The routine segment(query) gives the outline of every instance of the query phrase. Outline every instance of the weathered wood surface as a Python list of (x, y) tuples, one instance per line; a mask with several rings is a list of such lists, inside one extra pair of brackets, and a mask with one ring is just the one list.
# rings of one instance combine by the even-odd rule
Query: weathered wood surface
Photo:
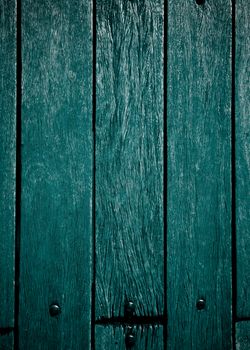
[(10, 349), (13, 344), (13, 331), (7, 337), (1, 335), (6, 327), (14, 327), (14, 304), (15, 248), (15, 198), (16, 176), (16, 0), (0, 0), (0, 85), (0, 167), (0, 349)]
[[(125, 340), (128, 332), (128, 328), (121, 326), (114, 326), (110, 325), (108, 326), (96, 326), (96, 330), (95, 335), (96, 335), (95, 342), (95, 348), (99, 350), (123, 350), (127, 349)], [(145, 325), (143, 326), (134, 326), (132, 331), (135, 336), (135, 343), (132, 349), (135, 350), (164, 350), (163, 337), (163, 326), (155, 326)]]
[[(90, 321), (92, 254), (91, 202), (92, 190), (92, 53), (91, 2), (80, 0), (71, 1), (63, 0), (53, 0), (42, 1), (22, 0), (22, 40), (23, 78), (22, 125), (22, 189), (20, 297), (20, 349), (89, 349), (90, 341)], [(61, 314), (57, 317), (51, 317), (49, 313), (49, 305), (57, 302), (61, 308)]]
[(250, 223), (250, 133), (250, 43), (250, 1), (237, 0), (236, 3), (236, 78), (235, 100), (236, 114), (236, 222), (237, 244), (237, 317), (250, 317)]
[(242, 321), (236, 323), (236, 350), (249, 350), (250, 348), (250, 321)]
[[(231, 343), (231, 194), (230, 164), (231, 152), (230, 145), (231, 131), (231, 0), (211, 0), (200, 6), (195, 1), (183, 0), (170, 0), (168, 4), (167, 117), (168, 144), (167, 151), (168, 160), (167, 221), (168, 234), (167, 249), (167, 300), (168, 322), (168, 349), (187, 350), (230, 349)], [(196, 307), (196, 300), (203, 297), (206, 302), (205, 310), (198, 311)]]
[(3, 350), (13, 350), (14, 348), (14, 333), (15, 332), (11, 331), (6, 334), (5, 333), (1, 334), (0, 335), (0, 349)]
[(128, 299), (134, 300), (137, 315), (155, 315), (162, 314), (164, 305), (163, 294), (164, 283), (163, 262), (163, 91), (163, 0), (126, 1), (120, 0), (105, 1), (97, 0), (97, 67), (96, 152), (96, 318), (124, 315), (124, 302)]

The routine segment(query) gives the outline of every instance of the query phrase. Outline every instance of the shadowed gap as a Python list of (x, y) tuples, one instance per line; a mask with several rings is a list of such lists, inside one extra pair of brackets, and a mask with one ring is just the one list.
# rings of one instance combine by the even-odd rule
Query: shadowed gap
[(232, 84), (231, 117), (231, 161), (232, 195), (231, 215), (232, 245), (232, 335), (233, 349), (237, 348), (236, 347), (236, 341), (235, 328), (237, 316), (236, 312), (237, 292), (237, 272), (236, 263), (237, 255), (236, 251), (237, 247), (236, 234), (236, 188), (235, 190), (236, 182), (236, 166), (235, 162), (236, 154), (236, 147), (235, 143), (236, 139), (235, 134), (235, 75), (235, 65), (236, 47), (235, 43), (236, 39), (235, 26), (236, 25), (235, 20), (236, 20), (235, 15), (235, 0), (232, 0), (232, 59), (231, 64)]
[(96, 0), (93, 0), (92, 5), (92, 51), (92, 60), (93, 64), (92, 69), (92, 131), (93, 139), (92, 137), (93, 145), (93, 153), (92, 157), (93, 161), (93, 167), (92, 174), (93, 172), (92, 205), (92, 231), (93, 229), (92, 244), (93, 248), (92, 253), (93, 265), (92, 293), (91, 316), (91, 349), (95, 350), (95, 297), (96, 281), (95, 283), (96, 277), (96, 261), (95, 257), (96, 245), (96, 188)]
[(167, 47), (168, 25), (168, 1), (164, 1), (164, 8), (163, 12), (164, 16), (163, 19), (164, 23), (163, 40), (163, 55), (164, 59), (163, 66), (163, 119), (164, 117), (163, 124), (163, 173), (163, 209), (164, 241), (164, 304), (163, 327), (163, 336), (164, 348), (168, 347), (167, 346), (167, 271), (167, 210), (167, 192), (168, 180), (167, 167), (168, 163), (167, 150), (167, 65), (168, 61), (167, 52), (168, 54)]
[(0, 328), (0, 336), (2, 336), (7, 335), (13, 332), (14, 331), (14, 327), (4, 327)]
[(20, 268), (20, 241), (21, 207), (21, 141), (21, 119), (22, 97), (22, 44), (21, 39), (22, 35), (21, 30), (21, 0), (16, 0), (16, 66), (16, 201), (15, 208), (16, 212), (15, 241), (15, 299), (14, 322), (14, 346), (15, 350), (19, 350), (19, 326), (18, 322), (19, 314), (19, 290)]
[(164, 325), (165, 321), (165, 315), (160, 315), (158, 316), (141, 316), (123, 317), (117, 316), (119, 317), (112, 317), (110, 318), (102, 317), (94, 322), (98, 325)]

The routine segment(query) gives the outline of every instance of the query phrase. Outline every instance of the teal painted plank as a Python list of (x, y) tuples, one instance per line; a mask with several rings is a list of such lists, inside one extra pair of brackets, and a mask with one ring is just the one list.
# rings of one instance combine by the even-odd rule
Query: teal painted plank
[(236, 323), (236, 350), (249, 350), (250, 348), (250, 321), (242, 321)]
[(250, 140), (249, 136), (250, 128), (250, 102), (249, 100), (250, 92), (250, 5), (249, 1), (238, 0), (236, 3), (236, 88), (235, 92), (236, 102), (236, 190), (236, 221), (237, 243), (237, 317), (250, 317), (250, 223)]
[(14, 348), (14, 335), (13, 331), (11, 331), (7, 333), (9, 334), (0, 334), (0, 349), (3, 350), (13, 350)]
[[(168, 153), (167, 228), (167, 301), (168, 323), (168, 349), (196, 350), (231, 349), (231, 169), (230, 161), (231, 155), (231, 0), (210, 0), (199, 6), (195, 1), (183, 0), (170, 0), (168, 4), (168, 60), (167, 113)], [(205, 309), (197, 310), (196, 305), (198, 298), (205, 298)]]
[(8, 336), (1, 336), (5, 329), (14, 326), (14, 294), (15, 260), (14, 256), (15, 252), (15, 206), (16, 160), (16, 0), (0, 0), (0, 93), (0, 125), (1, 123), (0, 133), (0, 349), (10, 349), (13, 344), (13, 335), (12, 331)]
[[(91, 201), (92, 191), (92, 47), (91, 2), (80, 0), (70, 1), (64, 0), (42, 1), (22, 0), (22, 57), (23, 61), (22, 140), (22, 187), (20, 297), (20, 349), (90, 349), (90, 326), (92, 255)], [(61, 308), (61, 314), (56, 317), (50, 317), (49, 306), (57, 302)]]
[(123, 316), (125, 303), (128, 299), (134, 301), (136, 315), (162, 315), (164, 306), (163, 221), (163, 77), (163, 0), (126, 1), (120, 0), (105, 1), (97, 0), (97, 65), (96, 78), (97, 82), (96, 137), (96, 318), (118, 316)]
[(142, 325), (144, 326), (135, 326), (130, 330), (128, 332), (128, 327), (118, 326), (114, 326), (110, 325), (108, 326), (96, 326), (96, 332), (95, 330), (96, 340), (96, 349), (101, 350), (126, 350), (126, 337), (128, 333), (132, 333), (136, 342), (132, 348), (134, 350), (163, 350), (163, 326)]

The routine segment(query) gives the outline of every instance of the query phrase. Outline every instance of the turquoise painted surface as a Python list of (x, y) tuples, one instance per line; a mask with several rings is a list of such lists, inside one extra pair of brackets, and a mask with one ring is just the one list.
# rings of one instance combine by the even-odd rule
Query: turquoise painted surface
[[(173, 350), (190, 350), (231, 349), (231, 309), (232, 305), (231, 292), (231, 42), (232, 32), (231, 1), (227, 0), (206, 1), (203, 5), (197, 5), (195, 1), (184, 0), (178, 1), (170, 0), (168, 4), (167, 85), (167, 153), (168, 160), (167, 205), (167, 283), (168, 343), (167, 348)], [(205, 300), (205, 308), (199, 311), (195, 305), (200, 298)]]
[(250, 348), (250, 321), (241, 321), (236, 323), (236, 350), (249, 350)]
[[(130, 324), (136, 331), (135, 349), (200, 349), (231, 349), (232, 330), (231, 317), (232, 300), (231, 281), (231, 160), (232, 4), (230, 0), (206, 0), (202, 6), (191, 0), (167, 1), (158, 0), (106, 1), (21, 0), (22, 56), (22, 175), (21, 217), (19, 349), (91, 349), (91, 327), (96, 349), (126, 349), (126, 332)], [(0, 144), (0, 349), (13, 349), (15, 256), (16, 138), (16, 1), (0, 0), (0, 70), (1, 86), (0, 113), (1, 119)], [(250, 274), (249, 195), (249, 31), (250, 5), (240, 0), (236, 4), (236, 65), (235, 69), (236, 151), (237, 314), (238, 318), (248, 319), (250, 314), (249, 278)], [(236, 322), (236, 349), (249, 349), (249, 321)], [(95, 316), (97, 324), (91, 323), (91, 287), (95, 279)], [(134, 301), (136, 315), (127, 318), (124, 308), (126, 300)], [(167, 189), (167, 230), (164, 234), (163, 188)], [(49, 306), (54, 303), (60, 304), (61, 313), (53, 317), (49, 314)], [(197, 302), (200, 298), (205, 300), (203, 310), (197, 310)], [(92, 78), (96, 83), (96, 101), (92, 95)], [(92, 103), (96, 108), (95, 122), (92, 126)], [(164, 156), (167, 163), (167, 176), (164, 183)], [(167, 282), (167, 300), (164, 299), (164, 278)], [(164, 63), (167, 75), (166, 88), (164, 92)], [(94, 223), (96, 231), (95, 253), (93, 250)], [(164, 237), (167, 232), (167, 250), (164, 253)], [(93, 68), (93, 53), (96, 53), (96, 66)], [(91, 32), (96, 29), (96, 45)], [(164, 136), (164, 122), (168, 124)], [(96, 257), (96, 271), (92, 269)], [(164, 326), (168, 333), (164, 339)]]
[(250, 282), (250, 140), (249, 136), (250, 128), (250, 103), (249, 99), (250, 91), (250, 22), (250, 3), (245, 1), (239, 0), (236, 4), (236, 74), (235, 78), (236, 82), (235, 96), (236, 118), (236, 221), (237, 243), (237, 317), (250, 317), (250, 292), (249, 288)]
[(16, 0), (1, 0), (0, 3), (0, 104), (0, 200), (0, 348), (5, 350), (12, 349), (13, 345), (13, 332), (10, 330), (7, 336), (5, 330), (14, 328), (14, 289), (15, 267), (15, 198), (16, 194), (15, 190), (16, 176), (16, 78)]
[(97, 35), (96, 52), (97, 56), (96, 73), (96, 293), (96, 318), (123, 316), (126, 300), (133, 300), (135, 307), (135, 315), (140, 316), (162, 316), (164, 307), (164, 259), (163, 208), (163, 0), (123, 1), (119, 0), (105, 1), (97, 0)]
[[(88, 349), (90, 345), (90, 323), (92, 264), (92, 108), (92, 48), (91, 1), (68, 1), (64, 0), (40, 1), (22, 0), (22, 93), (22, 190), (20, 296), (20, 349)], [(60, 315), (51, 318), (48, 307), (54, 303), (59, 304), (61, 311)]]
[(135, 339), (135, 343), (132, 348), (134, 350), (163, 350), (163, 326), (142, 325), (144, 326), (134, 326), (132, 331), (127, 329), (126, 327), (120, 326), (114, 327), (111, 325), (107, 327), (100, 326), (96, 326), (96, 349), (101, 350), (105, 350), (109, 349), (116, 350), (124, 350), (130, 348), (126, 346), (126, 335), (130, 332), (134, 335)]

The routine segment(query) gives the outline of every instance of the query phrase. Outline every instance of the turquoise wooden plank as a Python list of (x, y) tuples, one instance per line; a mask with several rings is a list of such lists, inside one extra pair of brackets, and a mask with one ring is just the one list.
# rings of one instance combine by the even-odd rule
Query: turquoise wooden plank
[(0, 122), (1, 126), (0, 131), (0, 213), (0, 294), (0, 349), (10, 349), (13, 344), (13, 333), (12, 331), (5, 337), (5, 330), (14, 327), (14, 300), (15, 260), (14, 256), (15, 252), (15, 203), (16, 171), (16, 0), (0, 0), (0, 84)]
[[(231, 193), (231, 145), (231, 21), (231, 0), (210, 0), (199, 6), (195, 1), (183, 0), (179, 1), (169, 0), (168, 6), (167, 115), (167, 155), (168, 159), (167, 220), (167, 300), (168, 322), (168, 348), (181, 350), (231, 349)], [(205, 300), (205, 309), (203, 302), (197, 303), (199, 299)]]
[(163, 326), (142, 325), (144, 326), (133, 326), (132, 330), (128, 330), (128, 327), (118, 326), (119, 325), (113, 326), (112, 325), (106, 326), (101, 326), (97, 325), (96, 328), (96, 349), (101, 350), (125, 350), (130, 347), (126, 347), (127, 338), (128, 334), (132, 334), (135, 342), (133, 346), (132, 345), (133, 350), (164, 350), (163, 337)]
[(14, 348), (14, 340), (13, 331), (11, 331), (6, 334), (0, 334), (0, 349), (3, 350), (13, 350)]
[(96, 318), (124, 316), (124, 305), (128, 299), (134, 302), (136, 316), (162, 315), (164, 306), (163, 221), (163, 20), (163, 0), (126, 1), (120, 0), (97, 0), (97, 23), (96, 110)]
[(250, 348), (250, 321), (242, 321), (236, 323), (236, 350), (249, 350)]
[[(72, 1), (62, 0), (40, 1), (22, 0), (22, 49), (23, 71), (22, 79), (23, 89), (22, 112), (22, 188), (20, 290), (20, 349), (90, 349), (91, 284), (92, 268), (92, 217), (91, 213), (92, 181), (92, 47), (91, 2), (79, 0)], [(56, 316), (50, 316), (49, 306), (58, 303), (62, 312)], [(54, 307), (51, 312), (57, 313)]]
[(249, 288), (250, 282), (250, 140), (249, 136), (250, 126), (250, 104), (249, 100), (250, 90), (250, 20), (250, 2), (239, 0), (236, 3), (236, 60), (235, 75), (236, 82), (235, 97), (236, 119), (236, 221), (237, 243), (237, 317), (250, 317), (250, 292)]

